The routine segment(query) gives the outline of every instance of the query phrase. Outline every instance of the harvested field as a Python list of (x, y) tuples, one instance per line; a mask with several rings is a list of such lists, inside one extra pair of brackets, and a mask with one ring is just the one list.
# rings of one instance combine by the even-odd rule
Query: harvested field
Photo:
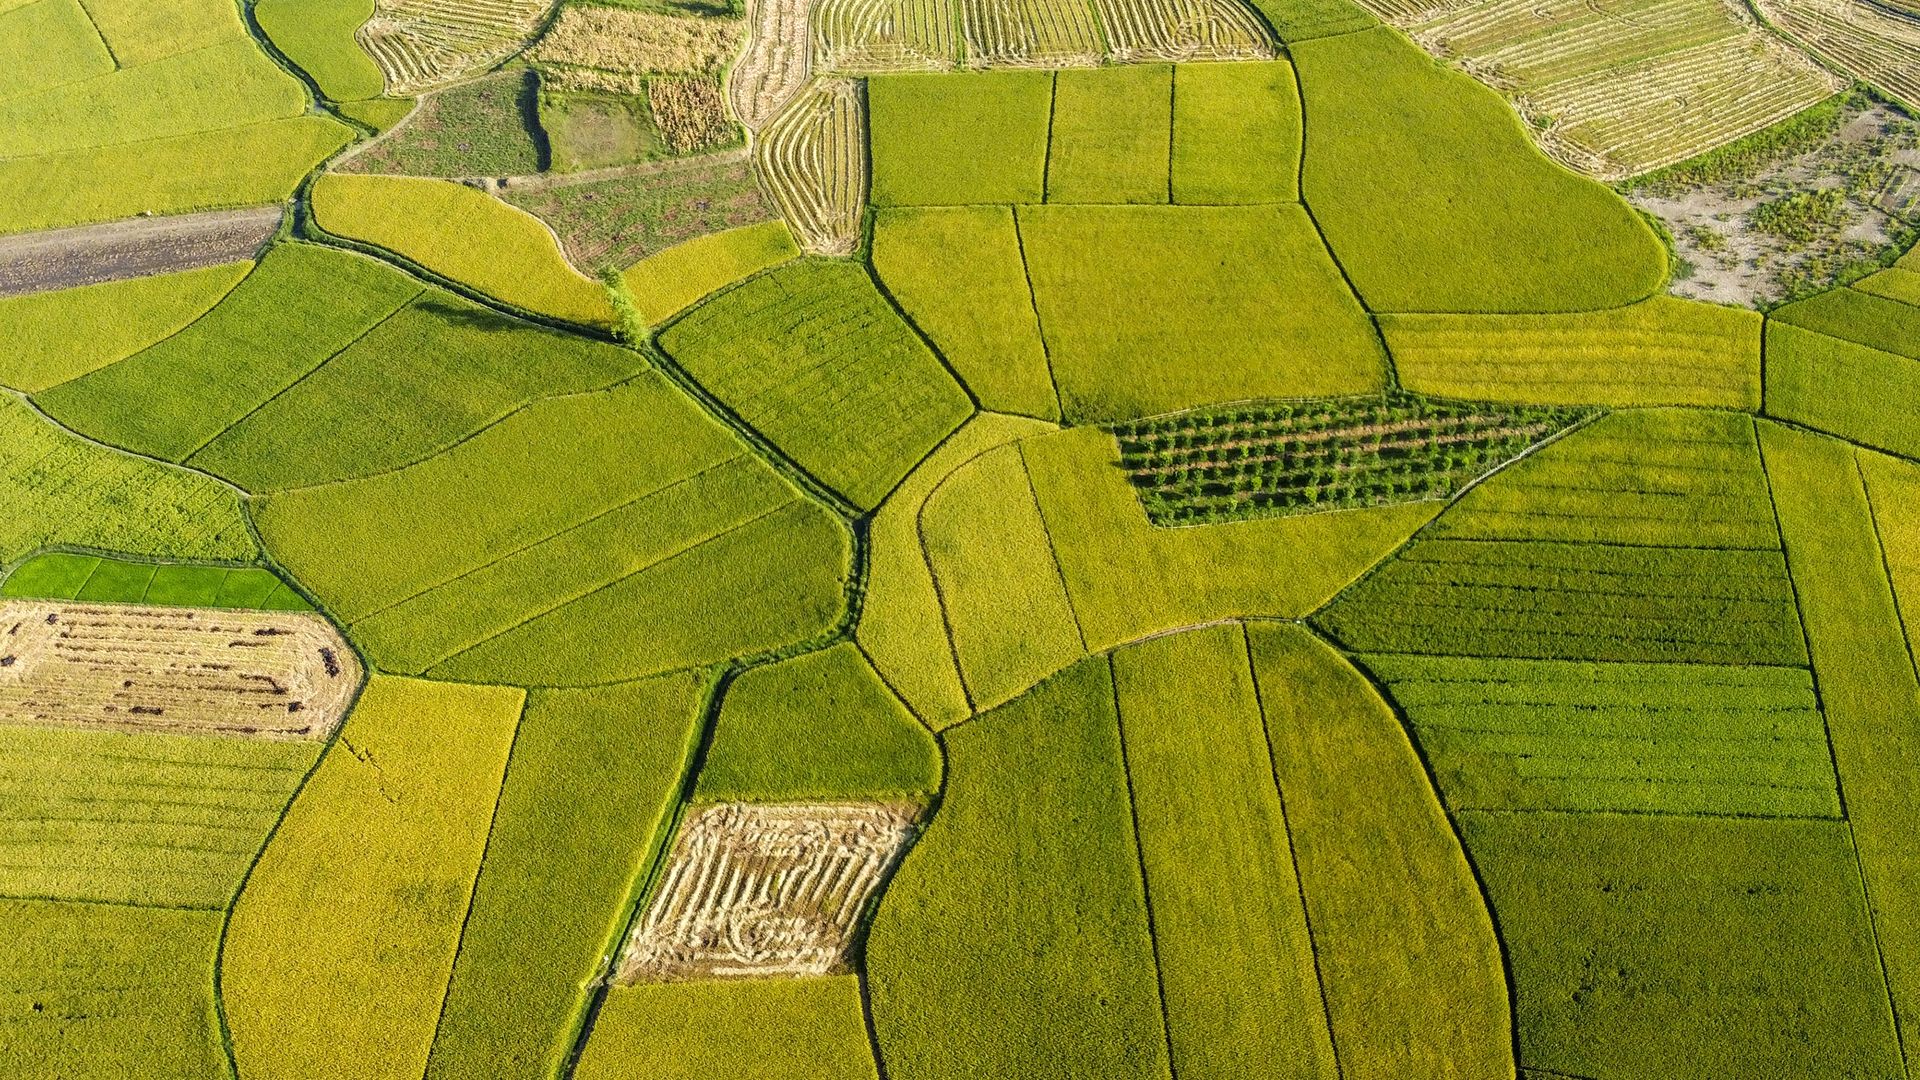
[(626, 946), (617, 977), (623, 983), (678, 981), (697, 978), (825, 975), (843, 970), (856, 928), (884, 874), (914, 831), (915, 807), (874, 803), (814, 804), (723, 803), (692, 811), (684, 822), (662, 882)]
[(1853, 0), (1760, 0), (1758, 6), (1771, 22), (1809, 50), (1848, 73), (1911, 106), (1920, 106), (1920, 12)]
[(1115, 62), (1269, 59), (1275, 54), (1274, 44), (1260, 17), (1239, 0), (1092, 0), (1108, 44), (1108, 59)]
[(250, 259), (277, 230), (282, 214), (280, 206), (132, 220), (92, 226), (0, 237), (0, 298), (185, 270)]
[(728, 73), (728, 88), (734, 113), (748, 128), (757, 131), (781, 113), (807, 83), (810, 72), (810, 45), (808, 29), (809, 0), (749, 0), (748, 11), (749, 34), (746, 49)]
[(856, 74), (950, 69), (955, 64), (958, 47), (953, 6), (948, 0), (823, 0), (812, 8), (812, 65), (815, 70)]
[(849, 79), (822, 79), (762, 129), (755, 156), (766, 183), (804, 250), (825, 255), (849, 255), (858, 243), (867, 179), (864, 118), (859, 87)]
[(466, 75), (483, 69), (517, 52), (551, 7), (554, 0), (376, 0), (374, 14), (355, 35), (385, 74), (388, 94), (408, 94), (450, 83)]
[(1547, 151), (1578, 170), (1609, 180), (1634, 175), (1701, 154), (1800, 111), (1842, 88), (1842, 83), (1763, 31), (1744, 8), (1721, 0), (1622, 0), (1604, 5), (1576, 0), (1483, 0), (1440, 12), (1404, 10), (1397, 4), (1371, 5), (1433, 52), (1511, 97)]
[(0, 722), (69, 727), (316, 740), (327, 737), (342, 718), (361, 680), (358, 659), (324, 617), (309, 614), (39, 601), (6, 600), (0, 608)]
[(647, 81), (648, 102), (656, 128), (674, 154), (687, 154), (718, 147), (736, 140), (736, 129), (727, 115), (719, 79), (712, 77), (656, 78)]
[(962, 34), (969, 67), (1019, 67), (1052, 68), (1099, 66), (1105, 53), (1091, 6), (1086, 0), (960, 0)]
[(536, 62), (588, 68), (619, 74), (719, 74), (739, 48), (744, 25), (737, 19), (663, 14), (611, 6), (568, 5), (527, 55)]

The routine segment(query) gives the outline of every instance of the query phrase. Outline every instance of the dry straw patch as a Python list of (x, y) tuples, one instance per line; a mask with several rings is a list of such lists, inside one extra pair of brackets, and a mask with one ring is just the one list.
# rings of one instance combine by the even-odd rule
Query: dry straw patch
[(1876, 5), (1849, 0), (1758, 0), (1758, 6), (1771, 22), (1838, 67), (1912, 106), (1920, 106), (1920, 14), (1896, 13)]
[(282, 740), (326, 738), (343, 716), (361, 679), (359, 660), (324, 617), (315, 614), (41, 601), (0, 602), (0, 722), (135, 731), (248, 736)]
[(673, 16), (618, 8), (569, 6), (531, 52), (532, 58), (540, 62), (590, 68), (621, 74), (719, 74), (740, 45), (744, 26), (739, 20), (690, 16)]
[(777, 115), (804, 88), (810, 75), (809, 0), (749, 0), (747, 21), (751, 30), (746, 50), (729, 75), (729, 94), (736, 114), (745, 125), (756, 131)]
[(727, 117), (718, 79), (710, 77), (664, 78), (650, 80), (647, 87), (650, 108), (657, 127), (676, 153), (685, 154), (728, 143), (733, 137), (734, 127)]
[(910, 806), (869, 803), (817, 804), (722, 803), (691, 811), (683, 826), (662, 883), (628, 943), (617, 977), (621, 983), (662, 982), (718, 977), (814, 976), (844, 970), (848, 946), (875, 890), (911, 835), (917, 812)]
[(803, 249), (820, 255), (847, 255), (857, 244), (867, 182), (863, 111), (858, 87), (849, 79), (820, 79), (778, 117), (766, 124), (756, 147), (756, 160), (763, 177)]

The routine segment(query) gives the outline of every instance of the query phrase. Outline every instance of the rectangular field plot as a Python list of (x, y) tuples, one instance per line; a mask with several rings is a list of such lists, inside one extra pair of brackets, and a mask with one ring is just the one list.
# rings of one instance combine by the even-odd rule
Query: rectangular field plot
[(943, 75), (904, 75), (873, 78), (868, 84), (873, 165), (872, 201), (878, 206), (1034, 203), (1043, 199), (1054, 81), (1050, 72), (1005, 71)]
[(1019, 67), (1058, 68), (1098, 66), (1104, 54), (1098, 23), (1088, 0), (959, 0), (960, 21), (967, 65), (975, 67)]
[(223, 917), (216, 911), (183, 911), (60, 902), (0, 900), (0, 916), (15, 940), (0, 955), (0, 996), (10, 1011), (5, 1040), (0, 1042), (0, 1069), (15, 1077), (212, 1077), (228, 1072), (214, 1002), (214, 973)]
[(768, 804), (722, 803), (693, 810), (684, 821), (664, 878), (626, 946), (617, 977), (627, 983), (723, 977), (816, 976), (844, 971), (846, 950), (876, 887), (912, 833), (916, 808), (883, 804)]
[(359, 661), (323, 616), (307, 614), (46, 601), (7, 600), (0, 605), (0, 723), (307, 740), (324, 739), (343, 716), (361, 679)]
[(1450, 809), (1623, 811), (1838, 818), (1840, 811), (1824, 725), (1809, 673), (1797, 668), (1723, 667), (1683, 664), (1580, 664), (1560, 662), (1376, 656), (1363, 660), (1407, 714)]
[(866, 73), (948, 69), (955, 64), (959, 48), (951, 0), (820, 0), (810, 5), (809, 18), (812, 29), (812, 69), (823, 72)]
[(319, 751), (316, 744), (38, 728), (0, 722), (0, 895), (224, 909)]
[(1756, 313), (1661, 296), (1628, 307), (1565, 315), (1382, 315), (1379, 322), (1402, 382), (1411, 390), (1468, 399), (1538, 403), (1616, 405), (1691, 405), (1754, 410), (1760, 402), (1761, 317)]
[(1046, 182), (1046, 200), (1051, 203), (1167, 203), (1169, 199), (1173, 67), (1162, 65), (1060, 72), (1056, 75)]
[(1184, 64), (1174, 67), (1171, 201), (1182, 204), (1229, 204), (1297, 201), (1302, 132), (1300, 101), (1293, 67), (1283, 60), (1258, 63), (1214, 64)]
[(1700, 154), (1797, 112), (1840, 89), (1840, 83), (1791, 48), (1765, 35), (1743, 12), (1717, 0), (1626, 0), (1601, 6), (1573, 0), (1482, 0), (1433, 13), (1370, 4), (1439, 56), (1450, 59), (1486, 83), (1509, 93), (1523, 114), (1535, 120), (1542, 146), (1574, 167), (1608, 179), (1637, 174)]
[(670, 1080), (694, 1080), (701, 1077), (753, 1077), (757, 1080), (876, 1080), (878, 1074), (864, 1024), (859, 978), (848, 975), (819, 978), (778, 980), (737, 980), (610, 987), (574, 1075), (579, 1080), (627, 1080), (638, 1075)]
[(1801, 665), (1807, 659), (1783, 556), (1776, 551), (1499, 541), (1420, 540), (1349, 591), (1316, 619), (1339, 642), (1359, 651), (1547, 659)]
[(936, 444), (972, 412), (970, 400), (920, 338), (894, 313), (861, 266), (808, 260), (772, 271), (693, 311), (662, 334), (660, 346), (708, 390), (805, 469), (861, 509), (874, 506)]
[(1776, 1077), (1899, 1076), (1902, 1064), (1859, 877), (1843, 822), (1740, 820), (1625, 815), (1461, 814), (1461, 832), (1478, 868), (1510, 958), (1520, 1062), (1562, 1077), (1692, 1076), (1769, 1080)]
[(177, 607), (222, 608), (248, 608), (277, 611), (310, 611), (311, 606), (271, 571), (256, 567), (229, 567), (182, 564), (142, 564), (89, 555), (52, 553), (34, 557), (14, 569), (0, 584), (0, 598), (92, 601)]
[(1920, 413), (1907, 406), (1920, 398), (1920, 361), (1775, 319), (1767, 326), (1766, 414), (1836, 435), (1873, 448), (1906, 455), (1920, 455)]
[(1270, 397), (1313, 397), (1363, 393), (1384, 388), (1386, 361), (1361, 305), (1343, 280), (1304, 210), (1285, 205), (1256, 207), (1020, 207), (1017, 217), (1043, 331), (1067, 417), (1076, 422), (1124, 420), (1218, 402)]
[(1741, 414), (1672, 410), (1613, 413), (1529, 455), (1468, 492), (1435, 523), (1427, 536), (1462, 539), (1587, 541), (1614, 544), (1779, 550), (1780, 541), (1751, 419)]

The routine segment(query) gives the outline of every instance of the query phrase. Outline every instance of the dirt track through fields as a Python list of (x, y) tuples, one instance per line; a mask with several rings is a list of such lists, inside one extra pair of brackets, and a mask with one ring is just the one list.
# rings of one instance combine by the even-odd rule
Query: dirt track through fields
[(0, 298), (198, 268), (251, 258), (279, 228), (283, 208), (275, 206), (126, 220), (105, 224), (0, 237)]
[(628, 943), (616, 978), (623, 983), (676, 981), (695, 978), (823, 975), (842, 969), (852, 934), (875, 889), (913, 831), (916, 810), (909, 806), (870, 803), (782, 804), (723, 803), (689, 813), (667, 867), (665, 879)]
[(333, 627), (317, 614), (28, 600), (0, 602), (0, 723), (298, 740), (324, 740), (343, 717), (360, 682), (360, 663)]

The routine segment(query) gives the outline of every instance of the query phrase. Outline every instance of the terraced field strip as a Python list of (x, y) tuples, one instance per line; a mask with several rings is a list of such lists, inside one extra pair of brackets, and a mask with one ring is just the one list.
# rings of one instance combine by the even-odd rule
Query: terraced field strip
[(1543, 147), (1570, 165), (1608, 180), (1638, 174), (1690, 158), (1792, 115), (1843, 89), (1844, 81), (1819, 68), (1789, 46), (1755, 32), (1649, 59), (1624, 70), (1602, 71), (1527, 92), (1521, 111), (1554, 124), (1541, 138)]
[(1055, 68), (1099, 66), (1106, 51), (1089, 0), (960, 0), (961, 33), (965, 45), (967, 66)]
[(812, 7), (812, 68), (817, 71), (856, 74), (902, 71), (932, 71), (950, 69), (956, 64), (959, 46), (954, 19), (954, 7), (950, 0), (819, 0)]
[(1903, 629), (1860, 468), (1860, 452), (1841, 441), (1765, 423), (1759, 433), (1812, 654), (1812, 659), (1881, 958), (1910, 1070), (1920, 1054), (1920, 833), (1912, 827), (1920, 806), (1912, 779), (1920, 769), (1920, 691), (1912, 654), (1901, 645)]
[(1450, 809), (1609, 811), (1838, 818), (1840, 810), (1824, 725), (1809, 672), (1799, 668), (1729, 667), (1683, 664), (1596, 664), (1544, 661), (1374, 656), (1362, 658), (1367, 669), (1387, 682), (1393, 698), (1406, 713)]
[(1912, 107), (1920, 104), (1920, 13), (1908, 12), (1897, 14), (1878, 5), (1850, 0), (1757, 0), (1768, 19), (1814, 53)]
[(112, 730), (237, 735), (274, 739), (319, 740), (327, 737), (343, 716), (361, 680), (360, 662), (324, 617), (310, 614), (12, 600), (0, 605), (0, 722)]
[(1275, 55), (1275, 46), (1264, 23), (1254, 11), (1239, 0), (1091, 0), (1103, 29), (1110, 62), (1128, 62), (1268, 59)]
[(684, 822), (664, 878), (626, 946), (616, 977), (627, 983), (722, 977), (819, 976), (844, 970), (847, 948), (879, 882), (911, 836), (917, 812), (915, 807), (873, 803), (721, 804), (693, 811)]
[(318, 743), (225, 738), (33, 727), (10, 715), (0, 726), (0, 895), (224, 910), (318, 752)]
[(554, 0), (376, 0), (374, 14), (355, 35), (385, 74), (388, 93), (410, 94), (449, 83), (489, 66), (519, 50), (551, 9)]
[(816, 254), (847, 255), (857, 246), (867, 184), (864, 112), (857, 83), (844, 79), (821, 79), (793, 101), (786, 110), (765, 124), (756, 145), (756, 159), (763, 177), (803, 250)]
[(727, 90), (735, 115), (750, 129), (757, 131), (783, 112), (806, 85), (810, 76), (809, 0), (748, 0), (748, 38), (745, 51), (729, 71)]
[(1572, 167), (1605, 179), (1620, 179), (1692, 157), (1793, 114), (1842, 88), (1842, 82), (1760, 28), (1744, 8), (1719, 0), (1628, 0), (1603, 6), (1578, 0), (1487, 0), (1461, 5), (1422, 6), (1385, 0), (1367, 6), (1411, 34), (1422, 46), (1511, 97), (1544, 149)]
[(122, 221), (108, 224), (0, 237), (0, 298), (192, 269), (251, 259), (278, 228), (282, 213), (280, 206)]

